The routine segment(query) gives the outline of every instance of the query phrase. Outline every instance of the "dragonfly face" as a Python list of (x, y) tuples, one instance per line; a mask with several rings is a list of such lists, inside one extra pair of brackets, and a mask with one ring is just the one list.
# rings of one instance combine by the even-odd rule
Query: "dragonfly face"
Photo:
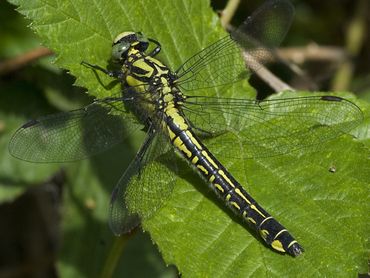
[(112, 57), (113, 61), (118, 63), (123, 64), (128, 57), (130, 55), (134, 54), (138, 52), (145, 52), (149, 45), (149, 41), (139, 32), (123, 32), (116, 37), (113, 42), (112, 51)]

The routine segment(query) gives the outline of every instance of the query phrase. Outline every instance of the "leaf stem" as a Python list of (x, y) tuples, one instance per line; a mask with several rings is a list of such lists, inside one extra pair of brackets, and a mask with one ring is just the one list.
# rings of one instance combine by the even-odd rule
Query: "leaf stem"
[(100, 276), (102, 278), (112, 277), (115, 271), (120, 258), (121, 258), (122, 253), (125, 246), (131, 236), (131, 234), (127, 234), (129, 235), (118, 236), (120, 237), (115, 237), (114, 241), (112, 245), (109, 253), (107, 257), (103, 266), (103, 269)]

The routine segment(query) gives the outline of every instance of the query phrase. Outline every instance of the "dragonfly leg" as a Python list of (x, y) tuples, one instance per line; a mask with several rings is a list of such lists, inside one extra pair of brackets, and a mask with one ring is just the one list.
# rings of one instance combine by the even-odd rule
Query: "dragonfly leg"
[(148, 38), (148, 40), (156, 45), (156, 46), (148, 55), (148, 56), (155, 57), (161, 50), (161, 44), (157, 41), (153, 39)]
[(95, 64), (91, 64), (87, 62), (83, 61), (82, 60), (81, 64), (88, 67), (92, 68), (92, 69), (100, 71), (106, 74), (111, 77), (118, 79), (122, 79), (124, 78), (124, 74), (123, 74), (122, 70), (110, 71), (100, 66)]

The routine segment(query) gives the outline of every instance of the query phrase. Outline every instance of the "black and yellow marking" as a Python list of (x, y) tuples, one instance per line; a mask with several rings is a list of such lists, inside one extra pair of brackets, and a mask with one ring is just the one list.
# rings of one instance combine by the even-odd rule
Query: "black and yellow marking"
[[(182, 94), (175, 84), (175, 76), (172, 75), (170, 70), (159, 61), (152, 57), (145, 55), (134, 47), (128, 50), (126, 54), (128, 58), (121, 69), (126, 72), (125, 79), (125, 83), (129, 86), (134, 87), (140, 85), (152, 87), (152, 91), (157, 93), (152, 95), (146, 100), (154, 104), (146, 112), (154, 117), (159, 117), (163, 120), (161, 123), (161, 129), (168, 135), (169, 139), (173, 145), (185, 159), (193, 165), (195, 170), (212, 186), (219, 197), (224, 200), (233, 211), (241, 216), (251, 225), (257, 230), (266, 243), (276, 250), (283, 252), (287, 252), (295, 256), (300, 254), (303, 249), (295, 240), (286, 229), (267, 213), (243, 188), (229, 172), (213, 155), (195, 134), (185, 118), (181, 110), (181, 105), (184, 99)], [(133, 33), (128, 33), (130, 37)]]
[[(118, 69), (113, 71), (83, 62), (84, 65), (103, 72), (122, 83), (122, 92), (118, 95), (96, 100), (86, 107), (68, 112), (44, 117), (24, 125), (15, 133), (9, 145), (10, 154), (25, 161), (44, 162), (54, 162), (73, 161), (94, 155), (120, 142), (124, 133), (137, 130), (137, 123), (142, 124), (147, 136), (141, 148), (113, 191), (110, 207), (110, 226), (113, 232), (118, 235), (131, 231), (139, 222), (138, 216), (126, 204), (127, 199), (126, 188), (132, 178), (146, 185), (140, 170), (168, 150), (164, 145), (162, 150), (160, 143), (165, 144), (163, 139), (167, 139), (177, 150), (210, 185), (221, 199), (257, 231), (267, 244), (276, 250), (296, 256), (303, 252), (302, 248), (286, 229), (269, 214), (249, 195), (232, 175), (206, 147), (196, 135), (192, 128), (211, 134), (223, 131), (227, 129), (223, 120), (219, 121), (224, 115), (239, 116), (251, 122), (259, 124), (269, 121), (269, 131), (277, 132), (277, 138), (267, 137), (261, 132), (251, 134), (254, 148), (248, 148), (247, 152), (252, 149), (251, 156), (264, 154), (275, 155), (291, 151), (291, 147), (296, 149), (319, 144), (335, 138), (357, 126), (364, 119), (361, 109), (351, 102), (339, 97), (329, 96), (316, 96), (300, 98), (265, 100), (257, 103), (253, 100), (218, 97), (209, 97), (183, 94), (180, 90), (196, 90), (228, 84), (241, 80), (246, 74), (245, 63), (240, 56), (240, 48), (251, 53), (252, 58), (266, 58), (264, 52), (259, 50), (265, 43), (271, 48), (278, 45), (288, 29), (293, 15), (293, 9), (288, 0), (269, 0), (240, 26), (230, 34), (210, 45), (185, 61), (175, 72), (154, 57), (161, 51), (160, 43), (139, 33), (125, 31), (113, 41), (112, 52), (112, 62), (117, 64)], [(276, 114), (282, 120), (287, 119), (297, 124), (291, 129), (270, 124), (269, 118)], [(228, 122), (228, 127), (237, 131), (241, 123), (237, 120)], [(134, 207), (152, 196), (143, 196), (132, 201)], [(254, 142), (272, 142), (267, 148), (259, 148)], [(279, 25), (265, 31), (266, 22), (274, 22)], [(117, 115), (122, 120), (132, 120), (136, 123), (118, 124)], [(323, 137), (316, 132), (326, 129)], [(208, 75), (211, 68), (217, 74)], [(150, 217), (150, 213), (144, 214), (140, 218)], [(240, 140), (248, 144), (248, 137)], [(206, 119), (198, 115), (208, 115)], [(206, 125), (212, 125), (211, 131)], [(158, 178), (164, 178), (157, 172)], [(165, 178), (171, 178), (166, 174)]]

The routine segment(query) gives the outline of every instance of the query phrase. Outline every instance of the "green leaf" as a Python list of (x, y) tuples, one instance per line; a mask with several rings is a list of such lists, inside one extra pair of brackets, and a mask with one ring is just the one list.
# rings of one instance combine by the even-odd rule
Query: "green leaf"
[[(175, 264), (184, 276), (214, 277), (329, 276), (353, 276), (366, 271), (369, 248), (368, 236), (370, 231), (369, 198), (370, 163), (367, 148), (349, 136), (344, 136), (328, 145), (324, 151), (313, 153), (304, 151), (282, 156), (238, 162), (228, 159), (222, 160), (225, 165), (257, 200), (295, 235), (306, 251), (302, 256), (295, 258), (278, 254), (269, 249), (241, 220), (230, 213), (186, 163), (182, 163), (175, 190), (167, 204), (153, 217), (143, 223), (144, 229), (148, 231), (168, 264)], [(162, 45), (161, 59), (174, 69), (193, 54), (224, 35), (216, 16), (209, 6), (209, 1), (172, 0), (80, 1), (69, 2), (54, 0), (35, 1), (21, 0), (11, 0), (15, 4), (20, 5), (19, 11), (32, 20), (32, 27), (41, 37), (45, 45), (53, 49), (57, 54), (56, 65), (69, 70), (77, 79), (75, 84), (88, 88), (89, 93), (97, 97), (103, 97), (120, 90), (118, 85), (109, 91), (100, 84), (108, 85), (111, 80), (102, 74), (95, 75), (91, 70), (79, 64), (83, 60), (105, 67), (110, 57), (110, 49), (113, 38), (122, 31), (142, 31), (149, 37), (157, 39)], [(88, 224), (90, 219), (100, 219), (102, 226), (107, 221), (102, 208), (108, 206), (107, 190), (100, 191), (97, 184), (91, 185), (85, 174), (72, 190), (87, 190), (94, 200), (99, 200), (97, 209), (92, 213), (87, 213), (83, 201), (77, 200), (72, 210), (82, 209), (86, 214), (86, 225), (79, 219), (69, 220), (79, 222), (72, 227), (84, 230), (84, 234), (92, 236), (85, 241), (91, 244), (97, 237), (96, 233), (101, 233), (106, 237), (108, 232), (103, 228), (97, 232), (95, 224)], [(64, 252), (71, 254), (69, 264), (64, 257), (63, 266), (68, 265), (80, 260), (89, 261), (89, 257), (80, 258), (84, 251), (74, 246), (86, 238), (80, 233), (78, 238), (66, 237), (74, 243), (65, 243), (70, 250)], [(253, 89), (237, 84), (227, 91), (229, 95), (244, 97), (254, 97)], [(100, 253), (93, 263), (100, 264), (109, 247), (98, 248), (94, 250)], [(369, 120), (355, 131), (357, 135), (369, 133)], [(108, 167), (98, 163), (101, 175)], [(368, 116), (369, 106), (364, 103), (362, 107)], [(335, 174), (328, 170), (333, 167), (337, 168)], [(112, 163), (119, 164), (119, 160), (112, 159)], [(84, 265), (85, 275), (90, 273)], [(86, 196), (80, 192), (76, 197)], [(96, 265), (94, 271), (102, 270)], [(366, 143), (368, 138), (360, 136)]]

